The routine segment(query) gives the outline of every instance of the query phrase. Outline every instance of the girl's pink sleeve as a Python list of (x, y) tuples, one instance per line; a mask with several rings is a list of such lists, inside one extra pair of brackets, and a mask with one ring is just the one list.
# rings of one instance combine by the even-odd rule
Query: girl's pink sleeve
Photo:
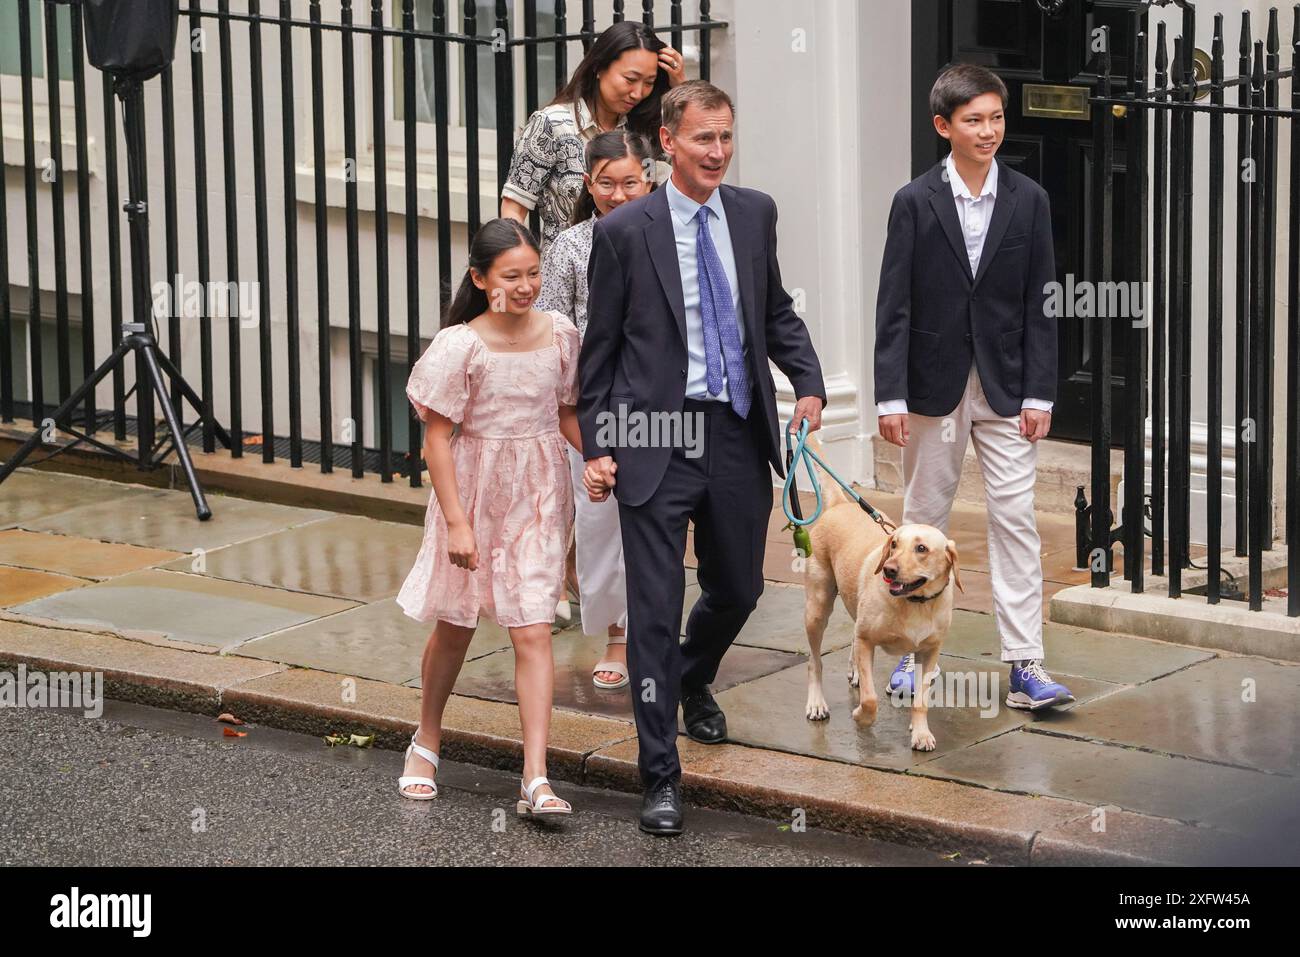
[(461, 423), (469, 396), (470, 370), (474, 348), (474, 333), (463, 326), (453, 326), (439, 331), (427, 349), (414, 366), (406, 387), (406, 395), (420, 418), (425, 424), (429, 421), (431, 412), (436, 412), (456, 423)]
[(561, 373), (557, 391), (557, 403), (561, 406), (577, 406), (579, 390), (577, 373), (580, 348), (580, 337), (577, 328), (570, 319), (557, 313), (555, 325), (561, 360)]

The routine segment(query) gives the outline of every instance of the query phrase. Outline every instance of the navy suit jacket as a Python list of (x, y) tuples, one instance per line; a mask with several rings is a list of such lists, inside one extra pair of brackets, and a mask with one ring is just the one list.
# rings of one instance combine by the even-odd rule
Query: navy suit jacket
[(890, 214), (876, 310), (875, 401), (906, 399), (909, 413), (943, 417), (953, 411), (963, 395), (973, 357), (990, 407), (1000, 416), (1018, 416), (1024, 397), (1056, 401), (1058, 371), (1057, 318), (1045, 314), (1046, 286), (1056, 280), (1049, 198), (1043, 187), (998, 160), (998, 192), (977, 275), (972, 275), (951, 186), (944, 178), (942, 161), (896, 193)]
[[(618, 464), (615, 493), (620, 502), (634, 506), (644, 504), (659, 487), (673, 450), (668, 447), (611, 447), (599, 442), (601, 414), (626, 409), (645, 413), (682, 411), (687, 382), (688, 362), (684, 298), (672, 219), (665, 189), (660, 189), (611, 211), (596, 222), (588, 268), (589, 299), (588, 322), (579, 359), (580, 394), (578, 412), (585, 460), (610, 455)], [(807, 330), (782, 285), (776, 250), (777, 207), (771, 197), (758, 191), (723, 184), (720, 188), (734, 253), (754, 401), (748, 417), (760, 417), (763, 452), (780, 475), (784, 476), (774, 382), (768, 363), (769, 358), (788, 376), (798, 397), (826, 397), (821, 368)]]

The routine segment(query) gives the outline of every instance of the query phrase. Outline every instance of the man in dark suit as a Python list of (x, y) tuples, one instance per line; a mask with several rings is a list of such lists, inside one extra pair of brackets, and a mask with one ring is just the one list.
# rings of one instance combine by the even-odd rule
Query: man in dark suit
[[(613, 493), (618, 501), (628, 588), (628, 657), (644, 794), (640, 827), (651, 834), (681, 833), (680, 761), (676, 745), (679, 697), (687, 734), (703, 744), (726, 740), (725, 717), (709, 692), (722, 658), (762, 594), (766, 531), (773, 500), (770, 465), (783, 475), (782, 447), (770, 358), (789, 377), (797, 397), (794, 419), (818, 430), (827, 390), (806, 328), (783, 287), (776, 255), (776, 207), (770, 196), (722, 184), (733, 153), (734, 106), (725, 92), (701, 80), (674, 87), (663, 99), (661, 143), (674, 162), (671, 180), (661, 189), (611, 212), (596, 223), (589, 266), (589, 314), (579, 365), (579, 409), (588, 491), (598, 501)], [(701, 446), (631, 439), (636, 424), (667, 413), (698, 428)], [(679, 643), (688, 519), (693, 521), (701, 595), (688, 618), (685, 641)]]
[[(880, 435), (903, 448), (905, 495), (903, 522), (947, 527), (968, 440), (973, 441), (985, 482), (994, 615), (1004, 660), (1012, 664), (1007, 706), (1035, 710), (1073, 702), (1069, 689), (1051, 679), (1042, 666), (1042, 568), (1033, 506), (1037, 441), (1049, 433), (1058, 372), (1057, 321), (1045, 307), (1049, 284), (1056, 281), (1049, 197), (1039, 185), (994, 158), (1005, 133), (1006, 88), (999, 76), (980, 66), (957, 64), (938, 77), (929, 100), (936, 130), (952, 146), (949, 157), (895, 194), (877, 297), (875, 387)], [(888, 689), (918, 688), (911, 655), (898, 663)]]

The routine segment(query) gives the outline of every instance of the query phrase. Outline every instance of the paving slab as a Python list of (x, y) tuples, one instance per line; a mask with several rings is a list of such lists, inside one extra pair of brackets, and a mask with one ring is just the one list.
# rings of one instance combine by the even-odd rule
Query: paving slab
[(367, 602), (396, 595), (410, 571), (422, 541), (422, 528), (355, 516), (335, 516), (206, 552), (199, 563), (188, 555), (162, 567), (217, 578)]
[(84, 579), (103, 580), (173, 560), (178, 554), (174, 551), (103, 542), (96, 539), (28, 531), (23, 529), (11, 528), (0, 532), (0, 564), (36, 569)]
[[(386, 599), (350, 609), (244, 643), (239, 648), (240, 655), (270, 660), (331, 672), (418, 687), (423, 653), (433, 628), (433, 623), (422, 623), (407, 617), (394, 599)], [(509, 634), (494, 625), (490, 628), (480, 624), (471, 643), (467, 658), (471, 660), (510, 646)]]
[(12, 609), (16, 613), (44, 619), (102, 626), (110, 629), (155, 632), (174, 640), (228, 650), (246, 640), (355, 607), (353, 602), (207, 578), (165, 570), (150, 569), (25, 603)]
[(953, 598), (954, 610), (962, 609), (991, 615), (993, 606), (991, 577), (986, 573), (974, 569), (970, 570), (962, 569), (963, 589), (955, 592)]
[(86, 580), (46, 572), (0, 565), (0, 607), (13, 606), (89, 584)]
[(163, 490), (151, 490), (142, 493), (67, 509), (53, 515), (22, 521), (26, 529), (169, 550), (190, 555), (194, 549), (210, 550), (332, 516), (329, 512), (259, 502), (219, 495), (207, 496), (213, 516), (206, 521), (198, 521), (189, 492)]
[[(730, 740), (755, 747), (776, 749), (865, 766), (906, 771), (984, 739), (1010, 731), (1032, 721), (1069, 722), (1069, 711), (1046, 718), (1010, 709), (1003, 704), (1010, 669), (1003, 664), (940, 656), (940, 667), (952, 705), (929, 708), (929, 724), (938, 744), (935, 752), (912, 751), (910, 744), (910, 707), (895, 705), (882, 693), (898, 659), (878, 652), (874, 665), (875, 685), (881, 702), (875, 723), (862, 729), (850, 716), (858, 701), (858, 692), (846, 679), (849, 649), (823, 655), (824, 688), (831, 716), (822, 722), (806, 719), (807, 669), (805, 664), (741, 684), (716, 696), (719, 705), (726, 713)], [(1079, 703), (1113, 691), (1115, 686), (1073, 676), (1068, 682)]]
[(803, 561), (797, 556), (792, 540), (788, 538), (784, 541), (778, 542), (769, 541), (765, 542), (765, 551), (763, 567), (763, 577), (769, 584), (776, 582), (802, 586), (804, 579), (804, 572), (798, 562)]
[[(808, 646), (804, 623), (804, 590), (802, 586), (768, 581), (754, 611), (735, 640), (736, 644), (808, 655)], [(853, 621), (838, 598), (821, 645), (824, 651), (845, 647), (851, 643), (854, 631)], [(680, 630), (683, 637), (691, 610), (702, 593), (698, 582), (693, 582), (686, 588)]]
[(1090, 572), (1077, 570), (1074, 565), (1076, 558), (1075, 550), (1072, 546), (1047, 553), (1042, 556), (1041, 563), (1045, 583), (1052, 583), (1068, 585), (1086, 584), (1090, 582)]
[(1257, 658), (1223, 657), (1210, 659), (1144, 685), (1120, 691), (1077, 712), (1072, 722), (1054, 729), (1061, 733), (1242, 767), (1294, 775), (1300, 771), (1300, 666), (1279, 664)]
[(1300, 779), (1274, 775), (1263, 775), (1258, 788), (1240, 800), (1212, 811), (1203, 819), (1206, 824), (1227, 831), (1248, 834), (1272, 834), (1275, 840), (1281, 840), (1285, 835), (1289, 840), (1293, 863), (1300, 863)]
[[(767, 648), (806, 655), (809, 651), (804, 623), (805, 592), (804, 587), (768, 582), (755, 609), (736, 639), (736, 644)], [(823, 652), (849, 646), (853, 639), (854, 622), (837, 597), (822, 643)], [(683, 618), (683, 635), (689, 611), (688, 605)]]
[(1047, 795), (1097, 806), (1112, 805), (1126, 810), (1193, 823), (1222, 819), (1214, 813), (1252, 797), (1272, 783), (1267, 774), (1123, 747), (1027, 731), (1015, 731), (941, 757), (917, 770), (921, 774), (1025, 793)]
[[(1213, 653), (1200, 649), (1120, 635), (1097, 632), (1047, 621), (1043, 627), (1045, 665), (1050, 672), (1082, 676), (1119, 684), (1140, 684), (1214, 657)], [(959, 657), (984, 660), (999, 660), (1002, 655), (993, 616), (958, 609), (954, 611), (952, 626), (943, 643), (943, 654)]]
[(127, 499), (155, 494), (157, 490), (143, 486), (92, 479), (69, 474), (21, 467), (0, 484), (0, 529), (36, 520), (89, 504), (105, 502), (121, 502)]
[[(795, 586), (768, 582), (754, 612), (737, 638), (737, 643), (792, 652), (807, 656), (809, 651), (804, 623), (805, 590), (802, 585)], [(841, 599), (837, 598), (821, 642), (823, 652), (846, 647), (853, 641), (855, 625)]]
[[(605, 649), (605, 642), (602, 638), (577, 635), (567, 631), (553, 637), (553, 656), (555, 663), (554, 704), (556, 708), (593, 713), (631, 721), (633, 713), (630, 687), (617, 692), (600, 691), (591, 683), (591, 669)], [(465, 664), (455, 687), (456, 693), (498, 701), (516, 702), (513, 650), (506, 649)], [(798, 660), (795, 655), (766, 649), (733, 646), (724, 658), (714, 688), (715, 692), (789, 667)]]

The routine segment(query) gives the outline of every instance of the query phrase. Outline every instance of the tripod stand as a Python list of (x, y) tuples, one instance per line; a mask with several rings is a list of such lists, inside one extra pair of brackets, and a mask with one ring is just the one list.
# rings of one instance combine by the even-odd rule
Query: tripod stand
[[(124, 362), (128, 353), (134, 353), (137, 387), (137, 453), (134, 459), (142, 471), (154, 469), (163, 461), (154, 440), (153, 398), (156, 394), (191, 493), (199, 520), (208, 520), (212, 514), (196, 475), (180, 422), (163, 379), (164, 370), (199, 414), (197, 425), (210, 420), (216, 436), (225, 448), (231, 448), (230, 436), (204, 408), (204, 404), (169, 358), (159, 350), (151, 325), (147, 205), (142, 80), (126, 74), (114, 78), (114, 92), (122, 101), (125, 113), (124, 124), (128, 169), (128, 201), (123, 205), (128, 216), (131, 259), (134, 323), (122, 323), (123, 337), (110, 356), (56, 409), (50, 419), (63, 431), (92, 444), (119, 459), (131, 461), (133, 456), (62, 423), (70, 420), (71, 413), (108, 373)], [(36, 431), (0, 468), (1, 484), (41, 442), (42, 431)]]

